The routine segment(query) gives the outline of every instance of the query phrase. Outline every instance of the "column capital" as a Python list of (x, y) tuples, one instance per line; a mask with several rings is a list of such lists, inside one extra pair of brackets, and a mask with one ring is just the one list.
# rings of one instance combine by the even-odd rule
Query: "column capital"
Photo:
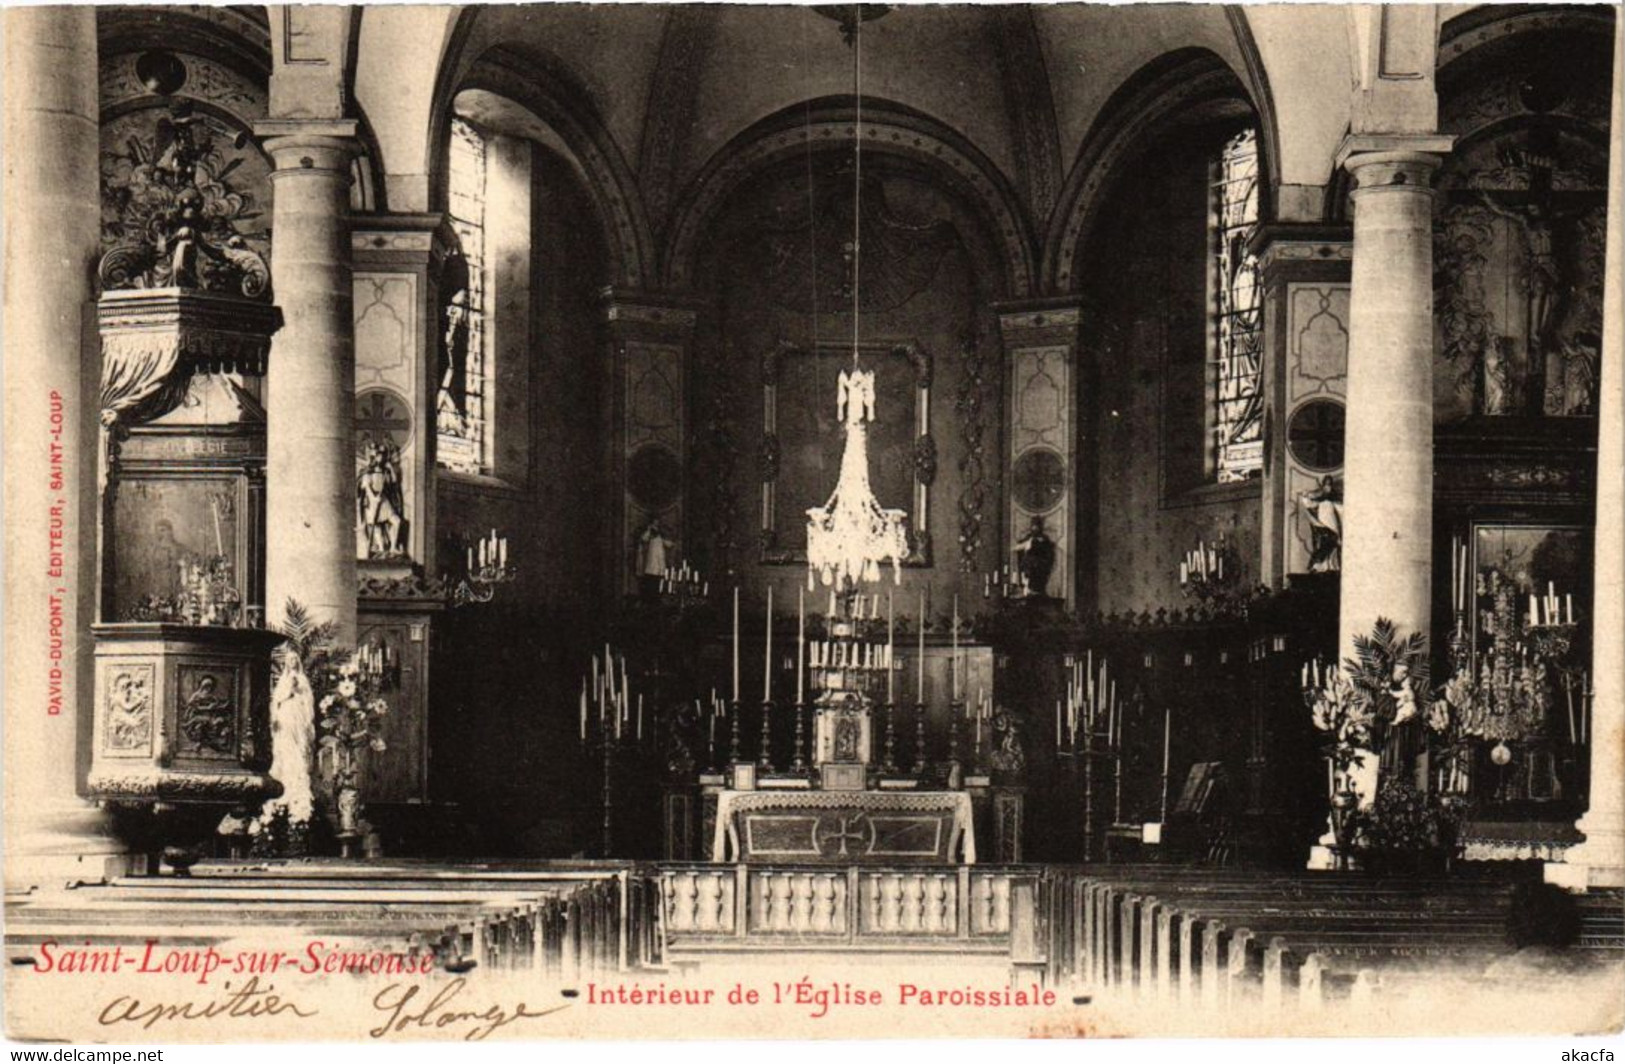
[(1301, 275), (1315, 279), (1346, 279), (1353, 257), (1352, 227), (1347, 225), (1310, 224), (1267, 222), (1257, 226), (1247, 245), (1266, 277), (1290, 271), (1295, 280)]
[(454, 243), (453, 233), (446, 214), (440, 212), (415, 212), (411, 213), (350, 214), (351, 246), (354, 254), (383, 262), (399, 261), (405, 264), (415, 264), (420, 260), (432, 263), (438, 261)]
[(600, 290), (601, 320), (612, 326), (639, 326), (667, 331), (688, 331), (694, 328), (701, 312), (710, 305), (706, 302), (682, 295), (616, 286), (606, 286)]
[[(1427, 180), (1442, 161), (1441, 157), (1451, 151), (1455, 140), (1455, 136), (1442, 134), (1348, 134), (1342, 142), (1335, 155), (1336, 165), (1354, 174), (1361, 187), (1369, 187), (1374, 184), (1427, 185)], [(1371, 167), (1383, 168), (1373, 174)], [(1400, 180), (1393, 179), (1400, 174), (1404, 175)]]
[(1007, 342), (1018, 336), (1024, 340), (1030, 339), (1037, 332), (1048, 334), (1045, 338), (1055, 337), (1060, 332), (1076, 333), (1081, 323), (1083, 314), (1083, 300), (1077, 294), (1021, 300), (1003, 301), (992, 304), (991, 308), (998, 317), (1001, 331)]
[(254, 132), (276, 164), (273, 179), (285, 172), (301, 170), (339, 171), (349, 176), (351, 160), (363, 150), (357, 137), (358, 123), (351, 119), (327, 120), (264, 119), (255, 123)]

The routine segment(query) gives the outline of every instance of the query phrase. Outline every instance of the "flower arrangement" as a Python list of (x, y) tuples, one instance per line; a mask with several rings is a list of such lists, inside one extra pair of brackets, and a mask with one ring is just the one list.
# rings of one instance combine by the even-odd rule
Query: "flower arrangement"
[(1454, 850), (1459, 822), (1458, 810), (1450, 804), (1419, 790), (1410, 781), (1398, 776), (1390, 776), (1383, 781), (1372, 807), (1356, 814), (1354, 828), (1357, 848), (1364, 866), (1376, 872), (1420, 872), (1432, 860), (1446, 861)]
[(388, 748), (380, 732), (381, 719), (388, 713), (388, 702), (378, 695), (370, 677), (362, 671), (357, 657), (353, 656), (336, 664), (327, 686), (313, 678), (313, 689), (318, 692), (317, 711), (318, 742), (323, 752), (331, 752), (335, 763), (334, 782), (338, 788), (360, 786), (360, 762), (366, 751), (383, 752)]

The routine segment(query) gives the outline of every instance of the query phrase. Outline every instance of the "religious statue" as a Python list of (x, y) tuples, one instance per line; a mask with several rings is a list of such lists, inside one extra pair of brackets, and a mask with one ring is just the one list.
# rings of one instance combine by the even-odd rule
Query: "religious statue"
[[(1564, 299), (1573, 286), (1564, 284), (1562, 262), (1558, 247), (1557, 226), (1570, 216), (1582, 212), (1583, 207), (1561, 205), (1561, 196), (1554, 191), (1554, 157), (1544, 145), (1511, 152), (1509, 162), (1522, 165), (1528, 172), (1527, 190), (1523, 194), (1480, 191), (1477, 198), (1484, 207), (1511, 223), (1524, 250), (1525, 338), (1527, 354), (1527, 384), (1524, 394), (1524, 412), (1532, 416), (1564, 413), (1565, 387), (1549, 385), (1550, 356), (1557, 352), (1555, 330), (1562, 324)], [(1486, 381), (1486, 413), (1508, 412), (1494, 409)]]
[(859, 751), (861, 732), (860, 725), (857, 719), (850, 715), (842, 715), (836, 720), (833, 741), (832, 762), (855, 762), (860, 760)]
[(439, 418), (461, 419), (466, 412), (467, 374), (471, 326), (468, 309), (470, 270), (467, 260), (459, 251), (454, 250), (447, 255), (442, 267), (439, 282), (441, 305), (437, 367), (439, 386)]
[(1341, 567), (1341, 544), (1342, 522), (1340, 493), (1331, 475), (1322, 476), (1316, 488), (1300, 496), (1300, 504), (1310, 525), (1311, 539), (1311, 553), (1309, 561), (1309, 573), (1337, 572)]
[(1056, 548), (1046, 531), (1043, 516), (1035, 515), (1031, 520), (1029, 531), (1014, 547), (1013, 551), (1017, 556), (1017, 565), (1027, 596), (1047, 597), (1047, 585), (1056, 560)]
[[(255, 217), (251, 195), (233, 185), (231, 175), (242, 159), (227, 160), (190, 100), (173, 100), (168, 112), (156, 120), (151, 140), (131, 136), (125, 150), (111, 154), (112, 174), (103, 178), (119, 218), (111, 228), (120, 240), (103, 257), (97, 268), (102, 289), (179, 287), (218, 292), (236, 291), (251, 299), (266, 295), (270, 271), (263, 257), (251, 248), (237, 226)], [(239, 150), (249, 142), (241, 131), (230, 143)]]
[(637, 552), (637, 574), (640, 593), (645, 600), (652, 600), (658, 596), (661, 582), (669, 566), (668, 553), (675, 545), (666, 536), (660, 521), (656, 516), (639, 536)]
[(366, 540), (368, 558), (375, 559), (398, 557), (404, 553), (405, 505), (402, 491), (399, 451), (392, 442), (387, 440), (366, 442), (362, 467), (357, 477), (357, 513)]

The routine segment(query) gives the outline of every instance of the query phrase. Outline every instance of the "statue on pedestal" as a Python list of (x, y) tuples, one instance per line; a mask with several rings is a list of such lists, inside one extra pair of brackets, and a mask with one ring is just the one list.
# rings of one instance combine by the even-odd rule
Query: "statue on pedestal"
[(369, 441), (362, 457), (363, 465), (357, 477), (357, 499), (358, 517), (365, 535), (368, 557), (374, 559), (397, 557), (403, 553), (403, 533), (405, 525), (405, 506), (402, 492), (399, 450), (387, 439), (381, 442)]
[(1016, 544), (1012, 551), (1017, 555), (1017, 566), (1028, 596), (1047, 597), (1047, 585), (1056, 561), (1056, 546), (1047, 534), (1043, 517), (1034, 515), (1027, 535)]
[(669, 566), (668, 555), (675, 545), (666, 536), (660, 521), (656, 516), (640, 535), (637, 550), (636, 572), (640, 594), (645, 600), (652, 601), (658, 596), (662, 580)]
[(1300, 503), (1310, 524), (1311, 540), (1311, 552), (1309, 562), (1309, 573), (1340, 572), (1342, 522), (1340, 493), (1332, 476), (1322, 476), (1317, 488), (1300, 496)]

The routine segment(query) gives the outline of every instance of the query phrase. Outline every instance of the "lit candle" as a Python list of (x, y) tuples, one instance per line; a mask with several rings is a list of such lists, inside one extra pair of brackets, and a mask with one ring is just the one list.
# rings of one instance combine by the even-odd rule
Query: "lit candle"
[(643, 694), (640, 692), (637, 703), (636, 738), (641, 740), (643, 732)]
[(1168, 778), (1170, 770), (1171, 734), (1171, 707), (1165, 707), (1165, 730), (1162, 773), (1164, 780)]
[(1565, 593), (1566, 623), (1570, 625), (1574, 625), (1574, 615), (1572, 605), (1572, 593)]
[(581, 738), (584, 742), (586, 738), (588, 715), (588, 700), (587, 683), (584, 678), (580, 700), (580, 730)]
[(739, 701), (739, 585), (735, 583), (734, 588), (734, 702)]
[(887, 641), (884, 660), (887, 676), (887, 705), (895, 705), (894, 676), (891, 664), (894, 641), (894, 606), (892, 594), (889, 590), (887, 604)]
[(764, 702), (771, 702), (772, 665), (772, 635), (773, 613), (773, 587), (770, 583), (767, 590), (767, 600), (765, 630), (764, 671)]
[(796, 677), (796, 705), (803, 703), (804, 688), (805, 640), (805, 592), (798, 588), (798, 623)]
[(1531, 593), (1529, 597), (1529, 616), (1528, 623), (1530, 627), (1538, 626), (1538, 612), (1537, 599), (1535, 594)]

